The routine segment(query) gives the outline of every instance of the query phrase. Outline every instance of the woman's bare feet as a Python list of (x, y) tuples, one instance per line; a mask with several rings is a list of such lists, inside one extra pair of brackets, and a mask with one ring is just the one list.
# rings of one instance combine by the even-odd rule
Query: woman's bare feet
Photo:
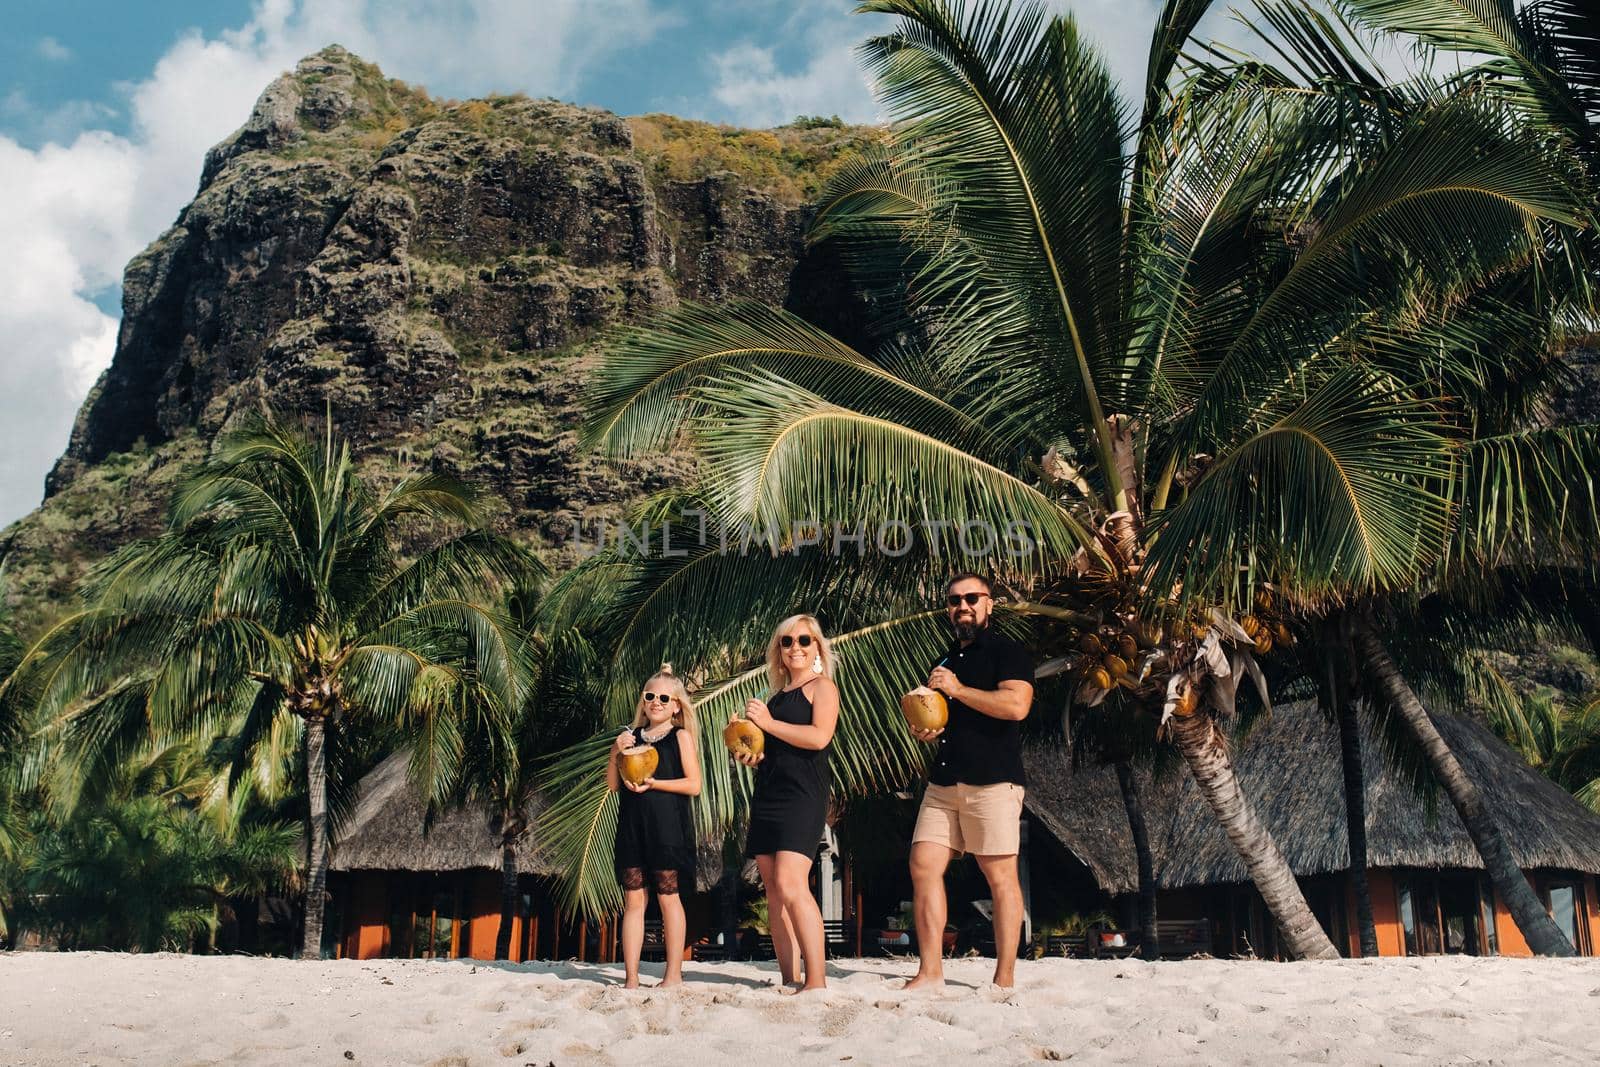
[(626, 989), (636, 989), (641, 988), (637, 978), (630, 978), (625, 980), (624, 987)]
[(942, 974), (927, 975), (919, 972), (902, 987), (903, 990), (927, 990), (944, 988), (944, 979)]
[(684, 980), (680, 977), (664, 978), (655, 988), (668, 988), (682, 986)]

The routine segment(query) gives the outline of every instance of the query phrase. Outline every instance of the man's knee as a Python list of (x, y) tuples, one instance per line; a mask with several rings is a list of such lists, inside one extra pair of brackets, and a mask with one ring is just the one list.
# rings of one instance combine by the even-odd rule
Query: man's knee
[(1001, 892), (1014, 892), (1020, 895), (1020, 881), (1017, 855), (976, 856), (978, 863), (992, 891), (997, 894)]
[(909, 859), (909, 867), (912, 880), (935, 880), (942, 879), (948, 867), (951, 856), (950, 850), (942, 846), (921, 843), (913, 845)]

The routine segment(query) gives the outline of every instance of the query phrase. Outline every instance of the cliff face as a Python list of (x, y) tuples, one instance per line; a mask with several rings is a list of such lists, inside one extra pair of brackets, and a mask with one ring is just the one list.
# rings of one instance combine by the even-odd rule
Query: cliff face
[(815, 122), (768, 131), (731, 130), (659, 116), (628, 119), (552, 101), (510, 97), (463, 102), (436, 101), (332, 46), (269, 85), (243, 128), (207, 154), (199, 193), (169, 230), (127, 266), (116, 357), (79, 412), (67, 451), (49, 475), (44, 506), (0, 534), (8, 590), (19, 625), (31, 629), (60, 610), (85, 567), (117, 545), (155, 530), (178, 469), (204, 455), (209, 440), (264, 401), (281, 413), (320, 416), (327, 404), (368, 472), (383, 480), (422, 464), (454, 471), (490, 489), (508, 505), (498, 521), (558, 564), (570, 559), (573, 528), (619, 514), (633, 499), (686, 476), (687, 459), (669, 454), (622, 466), (576, 448), (577, 396), (599, 329), (684, 300), (715, 301), (741, 295), (781, 304), (848, 335), (857, 313), (833, 265), (802, 249), (807, 199), (836, 164), (877, 132)]

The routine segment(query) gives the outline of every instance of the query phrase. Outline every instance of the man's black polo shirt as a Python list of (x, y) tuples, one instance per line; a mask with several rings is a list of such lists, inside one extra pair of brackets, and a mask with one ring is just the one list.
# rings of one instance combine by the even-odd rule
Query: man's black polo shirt
[[(1021, 753), (1020, 721), (995, 719), (949, 697), (949, 721), (939, 740), (929, 778), (931, 784), (946, 786), (958, 784), (981, 785), (1008, 782), (1026, 786)], [(964, 686), (995, 691), (1004, 680), (1034, 681), (1033, 666), (1025, 647), (985, 626), (971, 645), (964, 648), (956, 641), (940, 662), (955, 674)]]

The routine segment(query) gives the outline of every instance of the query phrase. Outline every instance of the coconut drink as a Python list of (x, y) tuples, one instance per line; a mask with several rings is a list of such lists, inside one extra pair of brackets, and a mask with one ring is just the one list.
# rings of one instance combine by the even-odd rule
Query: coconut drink
[(646, 744), (636, 746), (623, 750), (619, 763), (619, 771), (623, 779), (636, 786), (641, 785), (654, 774), (659, 762), (659, 754), (654, 746)]
[(945, 696), (940, 692), (925, 686), (919, 686), (902, 696), (900, 705), (902, 713), (909, 725), (918, 730), (933, 731), (944, 729), (948, 722), (948, 706)]
[(733, 718), (723, 730), (723, 739), (726, 746), (731, 753), (752, 758), (760, 756), (764, 749), (764, 733), (755, 724), (744, 718)]

